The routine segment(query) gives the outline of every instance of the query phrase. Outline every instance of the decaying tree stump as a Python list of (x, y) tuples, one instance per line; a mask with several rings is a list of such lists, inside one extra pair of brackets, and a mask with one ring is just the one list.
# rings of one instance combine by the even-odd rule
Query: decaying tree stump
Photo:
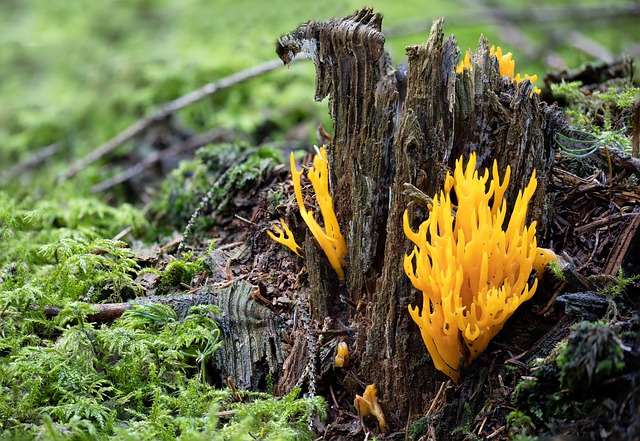
[(393, 178), (394, 159), (392, 145), (396, 124), (399, 95), (396, 72), (384, 50), (384, 37), (380, 31), (382, 17), (368, 9), (364, 9), (345, 19), (318, 23), (312, 22), (304, 24), (292, 33), (281, 38), (277, 46), (277, 52), (285, 63), (289, 63), (297, 53), (304, 52), (314, 61), (317, 73), (315, 99), (321, 100), (330, 95), (330, 112), (334, 125), (334, 135), (329, 158), (333, 197), (339, 221), (347, 241), (349, 264), (346, 273), (346, 285), (353, 301), (358, 301), (367, 280), (374, 283), (384, 262), (383, 255), (386, 221), (388, 214), (389, 189)]
[[(489, 43), (482, 37), (472, 59), (473, 69), (460, 74), (454, 72), (461, 55), (453, 36), (444, 39), (442, 19), (434, 23), (427, 44), (407, 47), (408, 67), (395, 69), (384, 51), (384, 38), (381, 32), (381, 16), (366, 8), (344, 19), (305, 23), (277, 43), (277, 52), (286, 64), (298, 53), (306, 53), (316, 65), (316, 101), (329, 95), (329, 110), (334, 123), (334, 136), (328, 152), (335, 210), (348, 244), (348, 264), (345, 283), (338, 283), (322, 255), (308, 261), (312, 304), (326, 305), (313, 311), (312, 320), (321, 325), (327, 313), (358, 331), (354, 341), (349, 341), (357, 377), (366, 384), (376, 383), (392, 429), (403, 430), (410, 415), (424, 413), (445, 377), (434, 369), (416, 326), (407, 312), (407, 305), (416, 303), (417, 296), (403, 270), (403, 258), (410, 248), (402, 229), (402, 215), (410, 202), (403, 193), (405, 183), (410, 183), (429, 196), (440, 190), (446, 173), (461, 155), (477, 152), (479, 167), (490, 167), (496, 158), (502, 175), (508, 164), (511, 168), (511, 183), (506, 197), (511, 207), (519, 190), (525, 186), (533, 170), (537, 170), (538, 188), (530, 206), (530, 220), (537, 220), (539, 241), (544, 236), (547, 207), (545, 188), (555, 152), (554, 133), (563, 124), (560, 112), (540, 101), (527, 80), (517, 84), (499, 75), (495, 57), (489, 56)], [(416, 211), (413, 215), (416, 227), (426, 213)], [(367, 306), (364, 310), (354, 307), (358, 302)], [(307, 239), (307, 249), (316, 246)], [(353, 395), (363, 391), (354, 387)]]

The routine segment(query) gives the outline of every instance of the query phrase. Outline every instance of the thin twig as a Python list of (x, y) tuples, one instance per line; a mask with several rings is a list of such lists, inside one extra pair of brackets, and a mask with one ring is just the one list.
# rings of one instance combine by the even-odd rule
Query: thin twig
[(146, 169), (161, 161), (174, 156), (184, 151), (190, 151), (220, 139), (230, 132), (226, 129), (214, 129), (204, 134), (194, 136), (183, 142), (178, 142), (173, 144), (168, 148), (164, 150), (154, 152), (141, 161), (114, 177), (98, 184), (92, 187), (91, 191), (94, 193), (102, 192), (127, 181), (138, 175)]
[(597, 156), (601, 161), (606, 162), (610, 159), (616, 167), (620, 167), (633, 173), (640, 174), (640, 159), (634, 157), (619, 149), (615, 148), (608, 149), (603, 146), (599, 146), (598, 150), (595, 152)]
[[(154, 123), (165, 119), (175, 112), (201, 100), (215, 93), (279, 68), (283, 66), (282, 61), (278, 59), (266, 62), (238, 72), (215, 82), (209, 83), (198, 89), (167, 103), (149, 115), (137, 121), (75, 163), (57, 178), (57, 182), (68, 180), (80, 171), (109, 153), (122, 144), (138, 135)], [(302, 58), (296, 58), (294, 61)]]
[(511, 45), (518, 48), (526, 57), (530, 59), (538, 56), (538, 49), (533, 41), (511, 21), (506, 13), (506, 9), (500, 8), (490, 4), (490, 0), (480, 0), (476, 2), (469, 0), (461, 0), (461, 3), (469, 7), (477, 6), (481, 6), (480, 14), (489, 16), (494, 19), (499, 26), (497, 30), (502, 40), (510, 42)]
[(614, 57), (610, 50), (603, 45), (588, 37), (584, 34), (576, 30), (568, 32), (560, 32), (563, 41), (565, 41), (567, 45), (599, 60), (601, 60), (607, 63), (613, 63)]
[(640, 158), (640, 99), (638, 99), (635, 104), (633, 116), (632, 133), (632, 157), (638, 159)]
[(610, 216), (598, 219), (594, 221), (587, 224), (578, 226), (574, 228), (574, 234), (581, 234), (591, 229), (609, 225), (616, 221), (618, 221), (623, 218), (639, 216), (640, 213), (631, 212), (627, 213), (616, 213)]
[(255, 153), (255, 150), (246, 150), (235, 162), (232, 166), (228, 167), (226, 171), (222, 174), (212, 186), (210, 190), (202, 197), (197, 207), (192, 214), (188, 222), (182, 235), (182, 239), (178, 246), (178, 253), (181, 253), (185, 244), (189, 239), (195, 227), (195, 223), (198, 219), (203, 211), (209, 208), (212, 199), (216, 190), (218, 190), (219, 186), (223, 184), (229, 175), (234, 169), (236, 166), (246, 161), (251, 154)]
[(127, 235), (133, 230), (133, 227), (129, 226), (123, 230), (113, 237), (112, 241), (119, 241)]
[[(573, 4), (568, 7), (548, 6), (550, 7), (538, 6), (531, 8), (508, 8), (500, 7), (464, 8), (453, 14), (447, 15), (446, 21), (449, 25), (457, 27), (501, 24), (505, 19), (514, 25), (540, 23), (545, 25), (556, 26), (558, 22), (569, 22), (582, 23), (586, 21), (594, 22), (618, 20), (629, 20), (640, 15), (640, 5), (636, 2), (626, 2), (624, 3), (590, 4)], [(413, 34), (422, 33), (429, 29), (434, 17), (413, 19), (397, 23), (385, 29), (384, 34), (387, 38)], [(495, 9), (499, 9), (500, 17), (496, 16)]]
[(57, 142), (42, 148), (24, 160), (14, 165), (2, 173), (2, 179), (5, 180), (16, 176), (22, 173), (28, 169), (33, 168), (44, 162), (60, 151), (64, 144), (63, 142)]

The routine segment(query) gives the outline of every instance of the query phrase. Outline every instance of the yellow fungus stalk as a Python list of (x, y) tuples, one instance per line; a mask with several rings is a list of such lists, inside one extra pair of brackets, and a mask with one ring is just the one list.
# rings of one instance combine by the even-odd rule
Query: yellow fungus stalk
[(387, 428), (387, 423), (377, 397), (377, 388), (375, 384), (370, 384), (365, 389), (363, 396), (357, 395), (354, 400), (354, 405), (361, 422), (364, 417), (369, 416), (373, 416), (378, 420), (378, 424), (382, 433), (386, 432)]
[[(328, 164), (325, 147), (319, 148), (314, 158), (313, 165), (308, 171), (307, 176), (311, 183), (317, 199), (324, 226), (324, 230), (315, 219), (313, 211), (308, 211), (304, 204), (301, 185), (301, 176), (304, 171), (298, 171), (295, 165), (293, 152), (290, 156), (290, 163), (295, 195), (301, 216), (307, 225), (314, 237), (325, 253), (331, 265), (340, 279), (344, 279), (344, 272), (343, 268), (346, 264), (347, 249), (345, 240), (341, 233), (333, 207), (332, 198), (329, 191), (329, 181)], [(270, 231), (266, 231), (272, 239), (288, 247), (302, 257), (300, 251), (301, 249), (295, 241), (288, 227), (281, 218), (284, 232), (277, 226), (272, 227), (278, 236)]]
[[(519, 74), (515, 74), (515, 62), (512, 58), (512, 53), (510, 52), (503, 54), (500, 47), (491, 46), (490, 51), (490, 55), (494, 56), (497, 58), (499, 65), (499, 72), (501, 76), (507, 76), (517, 83), (519, 83), (525, 79), (529, 80), (532, 84), (538, 79), (537, 75), (533, 75), (531, 76), (526, 74), (522, 76)], [(470, 52), (467, 51), (463, 60), (458, 65), (456, 69), (456, 73), (462, 73), (465, 68), (471, 70), (472, 66), (470, 58)], [(534, 86), (533, 91), (538, 94), (542, 91), (538, 87)]]
[(344, 238), (341, 233), (333, 207), (332, 197), (329, 192), (328, 174), (328, 163), (324, 146), (318, 150), (314, 158), (313, 165), (308, 171), (307, 176), (311, 183), (317, 199), (324, 225), (324, 230), (314, 218), (314, 211), (307, 211), (304, 202), (301, 187), (301, 179), (302, 171), (296, 169), (293, 152), (290, 156), (290, 161), (292, 176), (296, 198), (301, 215), (313, 235), (325, 253), (331, 265), (341, 280), (345, 277), (343, 268), (346, 264), (347, 247)]
[(335, 357), (334, 362), (335, 367), (341, 368), (343, 367), (347, 367), (349, 363), (349, 359), (350, 359), (348, 346), (346, 342), (340, 342), (337, 347), (337, 353)]
[[(420, 225), (418, 232), (411, 230), (407, 211), (404, 215), (403, 225), (405, 234), (415, 245), (412, 253), (405, 257), (404, 268), (414, 287), (423, 293), (423, 308), (409, 306), (409, 313), (420, 328), (423, 340), (433, 360), (435, 367), (457, 382), (460, 374), (487, 346), (520, 304), (527, 300), (536, 292), (537, 279), (529, 286), (529, 277), (534, 269), (543, 268), (554, 255), (549, 251), (537, 247), (535, 222), (525, 226), (528, 205), (534, 193), (537, 183), (534, 171), (526, 188), (519, 192), (510, 218), (506, 219), (506, 202), (503, 198), (510, 178), (510, 166), (500, 184), (497, 164), (494, 160), (490, 182), (488, 169), (481, 177), (476, 169), (476, 154), (471, 153), (467, 166), (463, 169), (462, 158), (457, 160), (453, 175), (447, 174), (442, 192), (435, 196), (427, 220)], [(457, 202), (457, 207), (452, 201), (453, 193)]]
[[(281, 217), (280, 221), (282, 225), (283, 229), (279, 228), (280, 227), (274, 225), (272, 227), (275, 232), (275, 234), (271, 231), (267, 230), (267, 233), (273, 240), (286, 246), (289, 248), (299, 256), (303, 257), (301, 253), (301, 248), (296, 242), (290, 229), (283, 219)], [(274, 235), (277, 234), (278, 236)]]

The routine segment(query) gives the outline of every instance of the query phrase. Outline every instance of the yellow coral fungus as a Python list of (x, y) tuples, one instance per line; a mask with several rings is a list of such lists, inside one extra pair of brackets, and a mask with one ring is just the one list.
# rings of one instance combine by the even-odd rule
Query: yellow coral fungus
[[(515, 62), (512, 58), (512, 53), (510, 52), (503, 55), (502, 50), (500, 47), (491, 46), (490, 51), (490, 55), (494, 56), (497, 58), (499, 65), (499, 72), (501, 76), (506, 76), (518, 83), (525, 79), (529, 80), (533, 84), (538, 79), (537, 75), (526, 75), (522, 76), (519, 74), (515, 75)], [(470, 52), (467, 51), (463, 60), (458, 65), (456, 69), (456, 73), (462, 73), (465, 68), (472, 70), (470, 58)], [(534, 86), (533, 91), (538, 94), (542, 91), (538, 87)]]
[(282, 229), (274, 225), (272, 228), (278, 236), (277, 236), (271, 231), (267, 230), (267, 233), (273, 240), (286, 246), (289, 248), (299, 256), (302, 257), (301, 251), (301, 247), (297, 244), (290, 229), (283, 219), (281, 217), (280, 221), (284, 229)]
[(518, 306), (533, 295), (537, 286), (537, 279), (530, 286), (528, 280), (536, 262), (541, 268), (551, 255), (536, 245), (536, 222), (525, 227), (527, 208), (536, 188), (535, 170), (523, 192), (519, 191), (510, 219), (506, 219), (507, 205), (503, 198), (510, 178), (510, 166), (500, 184), (497, 162), (493, 163), (492, 176), (487, 189), (489, 170), (481, 177), (476, 170), (476, 155), (472, 152), (465, 170), (461, 158), (457, 160), (453, 175), (447, 174), (442, 192), (435, 196), (427, 220), (421, 224), (417, 233), (411, 229), (406, 211), (403, 224), (405, 234), (415, 245), (411, 254), (405, 257), (404, 268), (413, 285), (423, 293), (423, 308), (409, 306), (410, 315), (420, 328), (423, 340), (436, 367), (457, 382), (460, 374), (472, 360), (485, 350), (489, 342), (499, 331)]
[[(329, 182), (328, 163), (324, 146), (316, 151), (317, 153), (314, 158), (313, 165), (308, 171), (307, 176), (311, 183), (315, 193), (323, 220), (324, 230), (315, 219), (313, 211), (307, 211), (303, 198), (301, 184), (302, 171), (298, 171), (295, 165), (293, 152), (290, 156), (291, 171), (295, 194), (300, 213), (311, 232), (325, 253), (331, 265), (341, 280), (345, 277), (343, 268), (346, 264), (347, 249), (345, 240), (340, 231), (329, 190)], [(300, 256), (300, 248), (295, 241), (288, 227), (281, 218), (284, 232), (277, 226), (272, 227), (278, 236), (270, 231), (266, 231), (272, 239), (290, 248)]]
[(381, 407), (378, 400), (377, 393), (377, 389), (375, 384), (371, 384), (366, 387), (363, 396), (357, 395), (353, 402), (361, 422), (363, 418), (370, 415), (375, 417), (378, 421), (381, 432), (386, 432), (387, 424)]
[(337, 353), (335, 357), (334, 363), (335, 367), (343, 368), (347, 366), (349, 362), (349, 353), (348, 346), (346, 342), (340, 342), (337, 347)]
[(308, 172), (307, 176), (313, 187), (324, 223), (324, 231), (315, 219), (313, 211), (307, 211), (304, 204), (301, 187), (301, 178), (302, 172), (296, 169), (293, 152), (290, 156), (290, 163), (296, 198), (301, 215), (313, 235), (325, 253), (331, 265), (341, 280), (345, 277), (343, 268), (346, 264), (347, 247), (344, 238), (341, 233), (333, 207), (332, 197), (329, 192), (328, 174), (328, 163), (324, 146), (318, 150), (314, 158), (313, 165)]

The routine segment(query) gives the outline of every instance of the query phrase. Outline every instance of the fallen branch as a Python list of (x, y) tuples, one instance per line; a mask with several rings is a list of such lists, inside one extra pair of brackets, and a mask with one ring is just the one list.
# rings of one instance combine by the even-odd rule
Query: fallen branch
[[(153, 303), (171, 306), (176, 312), (179, 319), (183, 319), (187, 314), (189, 309), (193, 306), (213, 303), (213, 295), (207, 291), (200, 293), (190, 293), (171, 295), (154, 296), (137, 298), (127, 303), (104, 303), (106, 304), (92, 303), (91, 305), (96, 308), (98, 312), (87, 316), (87, 321), (95, 323), (110, 323), (122, 316), (124, 312), (134, 307), (135, 305)], [(57, 317), (63, 308), (55, 306), (44, 306), (43, 311), (47, 318)], [(32, 309), (39, 309), (38, 305), (33, 305)]]
[(64, 144), (63, 142), (56, 142), (39, 150), (24, 160), (14, 165), (1, 174), (3, 180), (9, 179), (19, 175), (28, 169), (33, 168), (46, 161), (60, 151)]
[(194, 136), (183, 142), (176, 142), (167, 149), (155, 152), (151, 154), (143, 160), (128, 168), (116, 176), (100, 183), (92, 187), (91, 191), (94, 193), (105, 191), (117, 185), (127, 181), (138, 175), (144, 170), (159, 162), (176, 155), (184, 151), (194, 150), (205, 145), (225, 138), (231, 132), (226, 129), (214, 129), (204, 134)]
[[(623, 2), (625, 3), (589, 4), (575, 4), (568, 7), (548, 6), (538, 6), (531, 8), (507, 8), (492, 6), (483, 7), (479, 10), (475, 8), (462, 8), (457, 12), (446, 16), (447, 25), (458, 27), (502, 24), (504, 20), (516, 25), (540, 23), (555, 27), (560, 22), (569, 22), (582, 23), (586, 21), (594, 22), (621, 20), (629, 20), (640, 15), (640, 5), (636, 2)], [(387, 38), (424, 33), (425, 29), (429, 28), (434, 17), (427, 17), (400, 22), (385, 29), (384, 34)]]
[(619, 167), (636, 174), (640, 174), (640, 159), (636, 158), (617, 148), (608, 148), (604, 146), (600, 146), (596, 152), (597, 158), (607, 164), (609, 158), (610, 158), (614, 167)]
[[(93, 307), (97, 308), (98, 312), (87, 316), (87, 321), (91, 322), (104, 323), (112, 322), (123, 314), (127, 310), (132, 308), (134, 304), (132, 303), (113, 303), (111, 304), (92, 304)], [(44, 315), (49, 318), (56, 317), (61, 312), (62, 308), (51, 306), (43, 307)]]
[(137, 121), (97, 148), (83, 158), (77, 161), (56, 179), (58, 183), (69, 179), (80, 171), (109, 153), (122, 144), (138, 135), (154, 123), (163, 120), (175, 112), (218, 92), (281, 67), (283, 63), (279, 60), (272, 60), (241, 71), (224, 78), (216, 82), (209, 83), (198, 89), (167, 103), (151, 114)]

